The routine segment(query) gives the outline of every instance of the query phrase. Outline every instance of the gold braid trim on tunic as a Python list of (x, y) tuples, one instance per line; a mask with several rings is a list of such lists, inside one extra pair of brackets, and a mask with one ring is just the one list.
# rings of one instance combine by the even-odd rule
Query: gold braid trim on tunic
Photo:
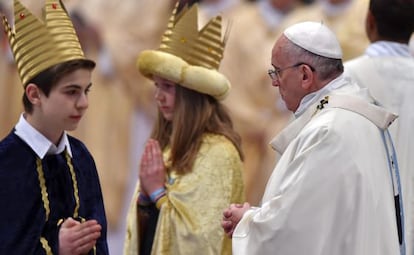
[[(240, 203), (244, 201), (244, 192), (242, 174), (242, 164), (238, 152), (230, 140), (221, 135), (205, 134), (193, 167), (192, 172), (184, 175), (177, 175), (174, 170), (169, 172), (169, 179), (166, 183), (167, 193), (161, 207), (152, 250), (152, 254), (163, 255), (173, 254), (190, 255), (197, 254), (201, 255), (220, 254), (231, 254), (231, 239), (226, 237), (221, 227), (222, 211), (231, 203)], [(139, 254), (137, 220), (137, 200), (139, 193), (139, 183), (136, 188), (127, 217), (127, 232), (124, 250), (124, 254)], [(165, 163), (169, 157), (169, 150), (165, 150), (163, 154)]]
[[(49, 219), (50, 211), (50, 204), (48, 196), (47, 188), (41, 159), (37, 157), (36, 162), (36, 167), (38, 174), (39, 184), (42, 196), (42, 200), (45, 211), (45, 217), (46, 223)], [(73, 194), (75, 201), (75, 207), (73, 215), (74, 218), (79, 218), (79, 213), (78, 213), (80, 205), (79, 194), (76, 175), (73, 166), (71, 158), (67, 150), (64, 151), (66, 161), (71, 175), (72, 183), (74, 192)], [(46, 238), (40, 236), (40, 241), (47, 255), (51, 255), (53, 254)], [(64, 219), (60, 219), (57, 224), (59, 225), (63, 223)], [(96, 254), (96, 245), (93, 248), (93, 254)], [(86, 220), (80, 217), (82, 221)]]

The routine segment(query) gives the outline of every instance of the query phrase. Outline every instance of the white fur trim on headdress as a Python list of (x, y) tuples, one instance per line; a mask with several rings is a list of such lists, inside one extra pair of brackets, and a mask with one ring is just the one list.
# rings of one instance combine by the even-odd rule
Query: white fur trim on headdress
[(141, 52), (137, 61), (137, 66), (140, 72), (145, 76), (153, 80), (153, 75), (166, 79), (190, 89), (194, 90), (198, 92), (210, 95), (214, 97), (218, 100), (222, 100), (227, 96), (231, 86), (230, 83), (224, 75), (215, 70), (199, 66), (190, 65), (182, 59), (174, 55), (164, 52), (153, 50), (146, 50)]

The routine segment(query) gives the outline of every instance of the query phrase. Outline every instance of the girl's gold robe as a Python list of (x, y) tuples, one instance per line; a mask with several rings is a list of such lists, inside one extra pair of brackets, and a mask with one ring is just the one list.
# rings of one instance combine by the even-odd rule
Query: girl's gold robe
[[(170, 254), (191, 255), (231, 254), (231, 239), (226, 237), (220, 223), (222, 218), (222, 212), (231, 203), (240, 203), (244, 201), (244, 195), (242, 175), (242, 164), (238, 152), (232, 143), (225, 136), (208, 134), (204, 137), (193, 167), (192, 172), (182, 175), (177, 175), (173, 168), (168, 171), (168, 180), (166, 184), (167, 193), (166, 198), (161, 205), (157, 205), (160, 209), (151, 254), (164, 255)], [(138, 182), (127, 217), (127, 233), (124, 250), (124, 254), (139, 254), (138, 234), (139, 220), (137, 214), (137, 199), (139, 195), (139, 184)], [(169, 157), (169, 149), (163, 152), (165, 163)], [(165, 164), (168, 170), (168, 163)]]

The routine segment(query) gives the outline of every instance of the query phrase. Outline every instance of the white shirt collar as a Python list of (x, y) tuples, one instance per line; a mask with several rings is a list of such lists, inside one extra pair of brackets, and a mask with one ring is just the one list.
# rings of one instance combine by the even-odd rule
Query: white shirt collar
[(399, 42), (383, 41), (378, 41), (369, 45), (365, 52), (365, 54), (371, 57), (413, 57), (410, 52), (408, 44), (398, 43)]
[(49, 140), (37, 130), (29, 124), (22, 114), (21, 115), (18, 122), (15, 127), (15, 134), (20, 137), (23, 141), (27, 143), (37, 155), (40, 159), (44, 159), (45, 155), (55, 154), (59, 154), (63, 152), (67, 147), (68, 154), (72, 157), (71, 149), (67, 134), (65, 131), (57, 147)]
[(314, 104), (314, 103), (325, 95), (329, 94), (330, 92), (339, 88), (347, 84), (344, 74), (342, 74), (330, 82), (325, 86), (319, 90), (314, 92), (307, 95), (303, 98), (302, 99), (298, 108), (294, 114), (297, 119), (308, 107), (309, 107)]

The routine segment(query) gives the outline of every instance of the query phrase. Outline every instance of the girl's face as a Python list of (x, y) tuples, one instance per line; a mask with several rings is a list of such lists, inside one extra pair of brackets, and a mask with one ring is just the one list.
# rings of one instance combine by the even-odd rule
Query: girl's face
[(166, 120), (171, 121), (173, 118), (175, 103), (176, 84), (170, 81), (157, 76), (154, 76), (154, 80), (156, 88), (155, 97), (158, 107), (160, 111), (163, 115)]

